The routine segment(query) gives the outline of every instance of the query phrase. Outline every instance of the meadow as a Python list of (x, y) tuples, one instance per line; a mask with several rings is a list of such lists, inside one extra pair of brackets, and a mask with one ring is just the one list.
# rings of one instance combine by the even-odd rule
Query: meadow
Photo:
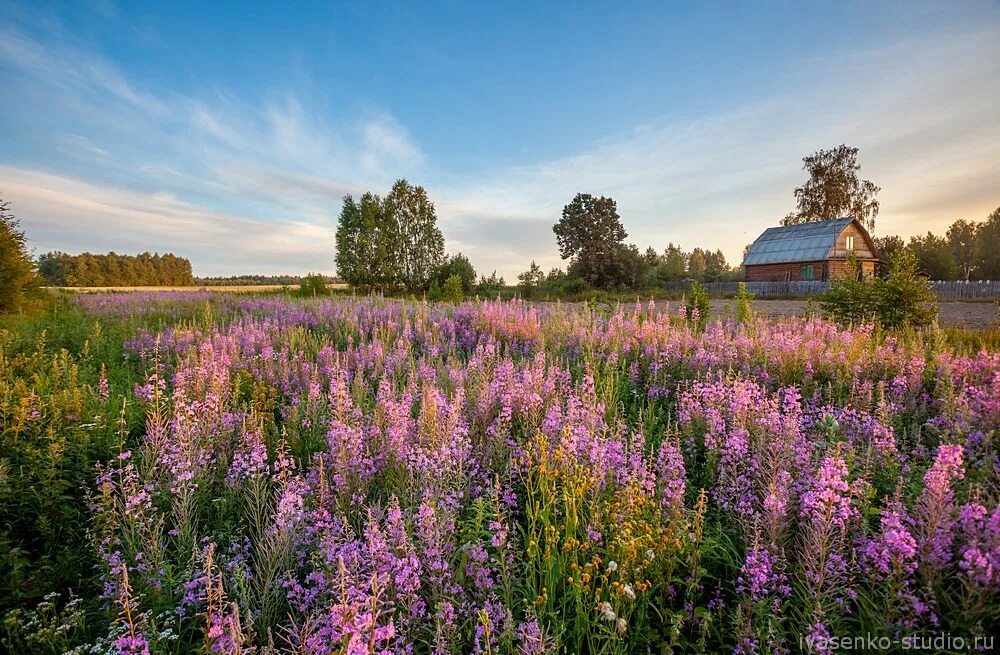
[(821, 319), (719, 314), (706, 319), (678, 304), (646, 302), (610, 307), (497, 301), (451, 304), (369, 298), (301, 299), (194, 291), (86, 294), (62, 299), (40, 315), (7, 318), (0, 333), (0, 517), (2, 646), (11, 653), (296, 653), (753, 653), (834, 652), (841, 638), (908, 639), (930, 651), (962, 651), (997, 632), (1000, 609), (1000, 354), (995, 333), (959, 329), (885, 332), (869, 325), (841, 327)]

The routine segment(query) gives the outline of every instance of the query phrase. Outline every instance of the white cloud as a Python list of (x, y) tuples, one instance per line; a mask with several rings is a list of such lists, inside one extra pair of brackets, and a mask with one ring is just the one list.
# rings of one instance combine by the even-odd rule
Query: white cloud
[(208, 275), (244, 271), (267, 273), (314, 270), (332, 273), (333, 244), (329, 228), (311, 223), (286, 220), (251, 220), (224, 212), (209, 210), (180, 200), (168, 193), (145, 194), (106, 185), (96, 185), (43, 172), (0, 166), (6, 197), (16, 199), (15, 209), (38, 252), (57, 250), (107, 252), (171, 251), (198, 262), (197, 274)]
[(255, 103), (215, 89), (196, 96), (153, 95), (98, 56), (80, 48), (40, 42), (0, 26), (0, 71), (10, 102), (7, 113), (31, 114), (32, 103), (62, 108), (52, 132), (54, 146), (66, 156), (62, 163), (26, 164), (0, 159), (0, 190), (13, 202), (37, 250), (170, 250), (192, 258), (197, 273), (331, 271), (332, 233), (343, 194), (386, 189), (397, 176), (425, 184), (436, 203), (450, 251), (463, 250), (482, 272), (496, 269), (510, 280), (533, 259), (545, 267), (560, 265), (551, 228), (565, 203), (579, 191), (615, 196), (632, 242), (662, 248), (669, 242), (721, 249), (735, 262), (745, 244), (793, 207), (792, 188), (802, 181), (801, 156), (844, 142), (861, 147), (862, 174), (883, 186), (878, 232), (911, 234), (931, 229), (942, 231), (953, 218), (980, 218), (1000, 202), (996, 183), (1000, 176), (1000, 40), (995, 22), (970, 29), (895, 42), (869, 51), (821, 53), (786, 73), (766, 98), (691, 120), (659, 120), (612, 135), (594, 135), (592, 146), (559, 158), (491, 171), (442, 171), (422, 153), (416, 138), (387, 110), (370, 110), (336, 123), (306, 95), (280, 91)]
[[(496, 268), (508, 275), (523, 269), (532, 258), (544, 266), (560, 265), (550, 227), (559, 217), (562, 205), (579, 191), (614, 196), (632, 242), (661, 249), (670, 241), (689, 247), (722, 248), (731, 262), (738, 262), (743, 246), (794, 207), (793, 188), (804, 180), (800, 157), (844, 142), (861, 148), (862, 175), (883, 186), (877, 232), (909, 235), (930, 229), (942, 232), (954, 218), (982, 218), (1000, 203), (1000, 111), (1000, 43), (996, 26), (985, 26), (962, 33), (909, 40), (867, 52), (833, 53), (797, 73), (786, 90), (768, 100), (693, 121), (644, 126), (604, 144), (567, 157), (496, 173), (443, 190), (439, 213), (445, 218), (446, 236), (454, 235), (476, 264), (487, 271)], [(478, 240), (474, 226), (482, 224), (484, 234)], [(514, 263), (506, 259), (512, 251), (520, 255)]]

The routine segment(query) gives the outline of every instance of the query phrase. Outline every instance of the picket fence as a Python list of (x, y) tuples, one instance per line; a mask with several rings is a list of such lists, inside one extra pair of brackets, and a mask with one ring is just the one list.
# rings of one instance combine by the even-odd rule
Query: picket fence
[[(829, 281), (770, 281), (768, 282), (747, 282), (747, 289), (758, 298), (780, 298), (813, 296), (825, 293), (830, 287)], [(931, 286), (939, 299), (1000, 299), (1000, 281), (930, 281)], [(726, 281), (722, 282), (707, 282), (701, 285), (711, 294), (725, 295), (734, 294), (738, 291), (739, 281)], [(667, 290), (686, 291), (690, 289), (690, 281), (667, 282), (664, 286)]]

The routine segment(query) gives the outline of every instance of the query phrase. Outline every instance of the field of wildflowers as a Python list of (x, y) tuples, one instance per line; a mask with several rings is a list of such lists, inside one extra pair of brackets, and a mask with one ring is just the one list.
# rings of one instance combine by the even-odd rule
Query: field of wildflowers
[(5, 566), (4, 647), (12, 652), (381, 654), (386, 653), (780, 653), (829, 650), (828, 637), (867, 634), (892, 638), (943, 633), (972, 637), (996, 633), (1000, 611), (1000, 353), (957, 347), (936, 331), (884, 334), (870, 327), (841, 328), (818, 319), (715, 318), (648, 303), (600, 312), (590, 308), (497, 301), (448, 305), (374, 299), (300, 300), (193, 293), (88, 295), (61, 309), (75, 326), (56, 349), (45, 330), (0, 338), (3, 421), (3, 544), (23, 556)]

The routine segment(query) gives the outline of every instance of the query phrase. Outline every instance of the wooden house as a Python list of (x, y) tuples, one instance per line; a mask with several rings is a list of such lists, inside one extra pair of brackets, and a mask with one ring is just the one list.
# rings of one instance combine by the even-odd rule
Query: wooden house
[(853, 254), (859, 262), (861, 275), (874, 274), (878, 260), (874, 244), (869, 234), (857, 219), (846, 217), (785, 226), (768, 228), (751, 245), (743, 261), (746, 281), (825, 281), (850, 273), (849, 257)]

